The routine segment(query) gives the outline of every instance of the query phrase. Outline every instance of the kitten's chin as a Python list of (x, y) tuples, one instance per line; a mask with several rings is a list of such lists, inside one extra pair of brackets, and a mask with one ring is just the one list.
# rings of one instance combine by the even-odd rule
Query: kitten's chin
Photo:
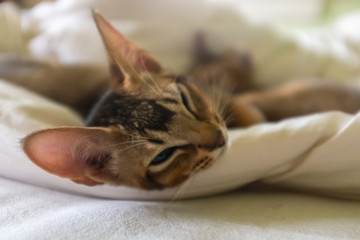
[(224, 135), (224, 140), (225, 144), (221, 147), (216, 149), (211, 152), (211, 155), (213, 159), (213, 161), (215, 161), (221, 157), (228, 148), (230, 144), (229, 143), (229, 139), (228, 134), (226, 130), (227, 129), (222, 129), (223, 137)]
[(213, 151), (212, 154), (213, 160), (215, 161), (221, 157), (226, 151), (228, 147), (228, 142), (226, 145)]

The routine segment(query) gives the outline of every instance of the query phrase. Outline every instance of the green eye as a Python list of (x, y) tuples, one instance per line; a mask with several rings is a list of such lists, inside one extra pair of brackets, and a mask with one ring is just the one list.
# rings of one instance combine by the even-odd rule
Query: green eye
[(166, 161), (172, 154), (176, 149), (176, 147), (174, 147), (166, 149), (159, 154), (151, 161), (150, 165), (155, 166), (153, 165), (158, 165)]

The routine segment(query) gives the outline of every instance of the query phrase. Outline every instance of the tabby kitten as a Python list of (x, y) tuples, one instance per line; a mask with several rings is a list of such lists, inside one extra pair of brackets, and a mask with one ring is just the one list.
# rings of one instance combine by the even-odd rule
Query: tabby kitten
[(123, 185), (144, 189), (159, 189), (179, 185), (192, 174), (202, 169), (209, 167), (218, 153), (224, 146), (227, 140), (225, 123), (221, 118), (210, 106), (209, 101), (194, 84), (181, 77), (176, 76), (165, 69), (152, 57), (146, 52), (129, 41), (104, 19), (98, 12), (94, 11), (93, 16), (108, 53), (110, 65), (111, 76), (110, 87), (97, 104), (87, 120), (87, 127), (63, 127), (38, 131), (26, 137), (23, 142), (23, 148), (28, 157), (37, 165), (47, 171), (58, 176), (70, 179), (75, 182), (91, 186), (100, 184)]

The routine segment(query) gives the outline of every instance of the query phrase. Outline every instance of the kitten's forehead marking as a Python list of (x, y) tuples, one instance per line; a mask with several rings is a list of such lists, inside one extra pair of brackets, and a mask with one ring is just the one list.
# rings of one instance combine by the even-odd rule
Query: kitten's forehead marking
[(119, 125), (128, 130), (133, 131), (135, 130), (141, 133), (145, 133), (146, 130), (159, 131), (168, 131), (168, 125), (171, 121), (172, 117), (176, 113), (159, 104), (153, 99), (145, 99), (137, 96), (115, 93), (111, 93), (104, 96), (106, 98), (94, 109), (94, 113), (88, 121), (88, 126), (96, 126), (105, 127), (113, 125)]
[(151, 139), (148, 139), (149, 142), (154, 144), (161, 145), (159, 144), (164, 144), (164, 141), (163, 140), (150, 138)]

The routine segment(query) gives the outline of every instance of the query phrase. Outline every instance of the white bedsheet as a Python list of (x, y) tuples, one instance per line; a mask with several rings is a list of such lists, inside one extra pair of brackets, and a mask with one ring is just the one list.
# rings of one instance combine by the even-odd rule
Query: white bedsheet
[[(0, 176), (0, 239), (310, 239), (359, 239), (359, 202), (324, 198), (283, 192), (250, 192), (238, 190), (222, 195), (183, 201), (155, 202), (108, 200), (70, 194), (74, 193), (119, 199), (169, 199), (177, 190), (151, 193), (107, 186), (87, 187), (50, 175), (31, 164), (20, 150), (20, 139), (33, 130), (46, 127), (65, 125), (81, 125), (81, 119), (70, 110), (6, 83), (0, 80)], [(232, 142), (227, 150), (212, 168), (205, 171), (179, 193), (176, 197), (186, 197), (213, 194), (236, 188), (246, 183), (261, 179), (269, 183), (341, 196), (359, 198), (360, 187), (360, 150), (356, 141), (360, 135), (360, 116), (331, 112), (286, 121), (276, 124), (266, 124), (247, 129), (230, 132)], [(259, 81), (278, 82), (298, 73), (317, 74), (328, 77), (335, 81), (352, 81), (359, 76), (359, 63), (356, 57), (359, 52), (360, 41), (356, 37), (360, 31), (355, 31), (358, 22), (355, 16), (313, 33), (308, 31), (288, 32), (284, 35), (275, 34), (273, 30), (253, 26), (245, 31), (256, 35), (258, 40), (249, 45), (257, 58)], [(46, 10), (29, 12), (25, 33), (29, 34), (35, 29), (38, 35), (30, 43), (30, 52), (43, 57), (58, 57), (65, 62), (103, 61), (103, 50), (88, 20), (87, 7), (97, 1), (64, 1), (57, 1), (63, 8), (49, 4)], [(170, 45), (156, 40), (150, 33), (128, 21), (120, 21), (120, 28), (126, 28), (130, 36), (142, 42), (175, 69), (180, 69), (184, 66), (181, 62), (181, 41), (173, 41), (168, 53), (161, 51), (160, 46), (165, 48)], [(98, 6), (115, 18), (118, 13), (105, 5)], [(353, 32), (344, 31), (346, 21), (352, 22)], [(168, 54), (179, 54), (180, 60), (172, 61)], [(86, 44), (99, 46), (91, 52)], [(227, 32), (219, 26), (215, 27), (216, 32)], [(228, 30), (229, 34), (236, 29), (234, 23)], [(278, 68), (285, 63), (295, 67)], [(69, 25), (76, 18), (80, 25)], [(138, 1), (118, 1), (124, 4)], [(334, 49), (332, 39), (337, 36)], [(124, 14), (128, 11), (123, 8), (120, 12)], [(270, 38), (269, 45), (262, 45)], [(164, 26), (156, 31), (164, 31)], [(79, 48), (79, 40), (83, 46)], [(155, 27), (150, 24), (144, 26)], [(25, 183), (41, 186), (32, 186)]]
[(223, 239), (235, 240), (239, 239), (300, 240), (310, 240), (359, 239), (360, 233), (359, 202), (354, 202), (321, 198), (288, 193), (263, 193), (238, 191), (223, 195), (192, 200), (169, 202), (145, 202), (96, 199), (71, 195), (0, 179), (0, 238), (5, 240), (14, 239), (36, 240), (41, 239), (127, 239), (192, 239), (196, 240)]

